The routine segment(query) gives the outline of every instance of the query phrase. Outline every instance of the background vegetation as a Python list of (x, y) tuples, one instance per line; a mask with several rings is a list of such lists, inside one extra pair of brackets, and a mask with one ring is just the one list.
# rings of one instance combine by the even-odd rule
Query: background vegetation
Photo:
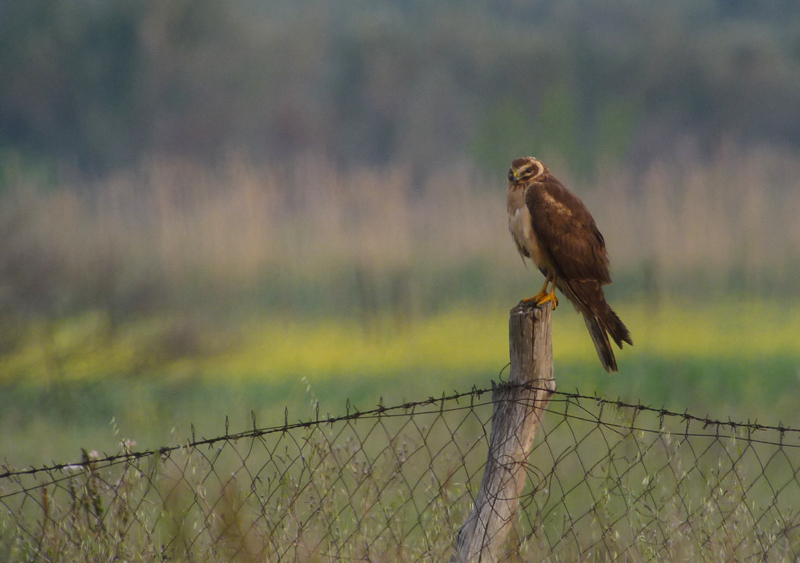
[(0, 115), (0, 141), (5, 153), (35, 163), (97, 173), (136, 163), (149, 156), (181, 156), (214, 161), (240, 150), (260, 162), (283, 164), (286, 158), (314, 151), (343, 166), (409, 163), (422, 176), (454, 161), (472, 160), (494, 175), (518, 154), (560, 155), (573, 171), (589, 173), (598, 160), (623, 158), (637, 166), (690, 145), (689, 154), (713, 155), (722, 140), (752, 146), (768, 143), (796, 147), (800, 141), (800, 8), (790, 0), (758, 3), (729, 0), (654, 2), (571, 0), (564, 2), (528, 2), (356, 0), (340, 5), (321, 0), (233, 2), (126, 0), (112, 4), (58, 0), (3, 2), (0, 24)]
[(557, 311), (554, 331), (559, 386), (724, 417), (797, 421), (794, 402), (800, 377), (800, 9), (794, 2), (495, 2), (249, 2), (127, 0), (111, 4), (32, 0), (0, 3), (0, 420), (0, 455), (16, 466), (76, 456), (79, 448), (113, 450), (120, 433), (148, 447), (185, 438), (190, 431), (221, 434), (225, 418), (249, 428), (251, 410), (266, 424), (314, 413), (315, 405), (338, 414), (347, 398), (366, 405), (485, 385), (507, 364), (506, 311), (541, 284), (538, 272), (522, 266), (507, 233), (503, 195), (508, 161), (525, 153), (539, 156), (586, 201), (608, 243), (614, 280), (608, 297), (632, 330), (636, 345), (619, 353), (620, 374), (609, 378), (601, 371), (582, 323), (567, 305)]

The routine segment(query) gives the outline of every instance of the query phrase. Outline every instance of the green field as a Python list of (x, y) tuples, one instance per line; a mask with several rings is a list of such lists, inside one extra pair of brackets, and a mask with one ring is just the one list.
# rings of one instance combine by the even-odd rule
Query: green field
[[(16, 467), (77, 459), (81, 448), (113, 454), (122, 438), (137, 441), (137, 450), (182, 442), (191, 436), (192, 425), (197, 436), (211, 437), (224, 434), (226, 417), (232, 432), (253, 427), (252, 413), (258, 426), (282, 425), (287, 412), (290, 420), (315, 417), (318, 402), (321, 415), (344, 413), (347, 400), (359, 410), (374, 407), (382, 397), (386, 404), (490, 386), (490, 381), (508, 376), (507, 308), (461, 306), (399, 325), (390, 317), (373, 320), (368, 327), (354, 319), (266, 317), (254, 316), (229, 327), (187, 326), (150, 319), (118, 326), (110, 337), (102, 314), (88, 314), (47, 327), (29, 328), (27, 342), (3, 358), (4, 385), (0, 397), (0, 452), (7, 463)], [(633, 333), (635, 345), (618, 353), (620, 373), (607, 376), (601, 368), (580, 318), (567, 303), (557, 310), (553, 323), (556, 380), (560, 390), (586, 393), (719, 418), (799, 425), (795, 399), (800, 393), (800, 301), (727, 302), (670, 303), (656, 309), (646, 303), (625, 303), (616, 308)]]

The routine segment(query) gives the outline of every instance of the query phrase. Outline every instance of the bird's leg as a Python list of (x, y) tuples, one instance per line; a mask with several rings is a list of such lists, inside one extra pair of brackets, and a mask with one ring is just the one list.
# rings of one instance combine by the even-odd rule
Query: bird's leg
[[(553, 309), (555, 310), (558, 305), (558, 300), (555, 294), (556, 286), (556, 275), (552, 272), (546, 276), (545, 282), (539, 293), (532, 297), (523, 299), (524, 303), (534, 302), (536, 306), (540, 306), (549, 301), (553, 301)], [(548, 286), (552, 281), (552, 289), (548, 292), (547, 290)]]

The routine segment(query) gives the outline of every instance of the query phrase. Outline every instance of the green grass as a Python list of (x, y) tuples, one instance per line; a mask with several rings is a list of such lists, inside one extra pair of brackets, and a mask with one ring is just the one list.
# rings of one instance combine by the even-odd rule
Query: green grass
[[(103, 313), (89, 313), (57, 322), (28, 325), (26, 342), (4, 356), (0, 381), (22, 380), (42, 384), (103, 379), (111, 375), (144, 376), (182, 380), (200, 378), (203, 382), (252, 380), (272, 382), (303, 375), (315, 383), (349, 373), (368, 374), (374, 379), (410, 372), (495, 372), (507, 362), (507, 307), (460, 305), (424, 318), (400, 319), (389, 314), (365, 319), (330, 317), (321, 318), (263, 314), (228, 321), (228, 326), (196, 318), (148, 317), (111, 329)], [(800, 359), (800, 301), (764, 301), (744, 303), (729, 300), (709, 303), (673, 303), (657, 308), (643, 301), (615, 306), (633, 334), (635, 345), (617, 353), (621, 368), (645, 360), (685, 362), (769, 362), (777, 358)], [(565, 302), (555, 315), (553, 324), (555, 364), (582, 365), (601, 371), (581, 318)]]
[[(48, 326), (29, 326), (25, 343), (3, 358), (4, 385), (0, 394), (0, 456), (15, 466), (75, 459), (80, 447), (115, 452), (120, 438), (136, 439), (139, 448), (153, 448), (186, 440), (193, 424), (196, 434), (208, 437), (224, 434), (226, 416), (233, 431), (252, 427), (252, 411), (259, 426), (282, 425), (287, 408), (291, 420), (311, 418), (319, 401), (321, 414), (342, 414), (347, 401), (361, 409), (374, 407), (381, 398), (388, 404), (490, 385), (490, 380), (508, 377), (507, 307), (455, 308), (399, 326), (391, 317), (373, 319), (367, 324), (353, 319), (268, 317), (254, 316), (228, 329), (209, 322), (148, 319), (119, 326), (110, 336), (102, 314), (89, 314)], [(553, 324), (556, 381), (560, 390), (587, 393), (720, 418), (800, 425), (793, 399), (800, 394), (800, 302), (727, 303), (688, 304), (652, 309), (645, 303), (620, 304), (616, 309), (631, 329), (636, 346), (618, 352), (620, 373), (607, 375), (600, 366), (580, 318), (566, 302), (555, 312)]]

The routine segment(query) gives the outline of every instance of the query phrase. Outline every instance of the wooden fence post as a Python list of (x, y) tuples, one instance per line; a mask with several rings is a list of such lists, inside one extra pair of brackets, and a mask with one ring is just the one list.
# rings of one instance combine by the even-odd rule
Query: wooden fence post
[(553, 373), (551, 323), (552, 304), (548, 303), (539, 308), (521, 302), (511, 310), (509, 324), (510, 348), (510, 376), (507, 384), (493, 385), (493, 411), (491, 435), (486, 466), (474, 506), (458, 534), (455, 561), (459, 563), (494, 563), (500, 560), (507, 537), (515, 522), (519, 501), (526, 480), (526, 467), (536, 433), (551, 396), (556, 388)]

